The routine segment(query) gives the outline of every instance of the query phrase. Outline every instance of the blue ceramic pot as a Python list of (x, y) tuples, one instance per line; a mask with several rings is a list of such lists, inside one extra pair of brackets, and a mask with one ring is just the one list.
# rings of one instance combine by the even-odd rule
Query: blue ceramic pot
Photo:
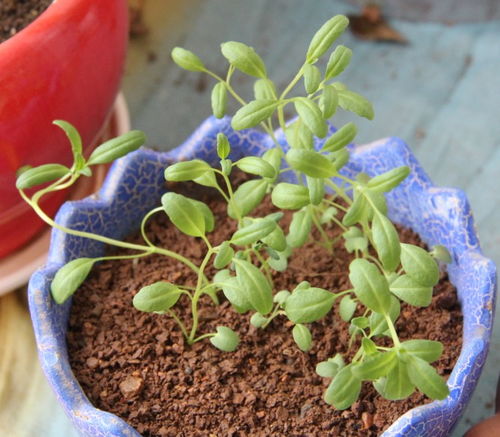
[[(457, 363), (448, 381), (450, 397), (411, 410), (398, 419), (382, 436), (438, 437), (448, 435), (465, 407), (477, 382), (488, 351), (495, 305), (496, 271), (493, 262), (482, 255), (477, 238), (469, 205), (464, 194), (461, 190), (435, 187), (404, 142), (396, 138), (388, 138), (367, 145), (351, 147), (351, 160), (344, 172), (351, 174), (362, 171), (374, 176), (400, 165), (409, 165), (412, 173), (400, 186), (388, 195), (389, 214), (395, 221), (416, 231), (428, 245), (442, 244), (451, 250), (453, 262), (448, 269), (451, 281), (457, 288), (464, 316), (463, 348)], [(176, 149), (166, 153), (141, 150), (121, 159), (113, 165), (103, 187), (98, 194), (80, 201), (65, 203), (57, 215), (57, 221), (71, 228), (88, 231), (115, 238), (122, 238), (137, 228), (144, 213), (157, 205), (164, 190), (163, 172), (166, 166), (179, 160), (198, 158), (214, 163), (218, 160), (215, 149), (216, 134), (221, 131), (227, 135), (232, 146), (232, 158), (237, 159), (244, 155), (261, 155), (272, 143), (267, 136), (253, 130), (236, 132), (231, 129), (229, 119), (217, 120), (209, 117), (186, 142)], [(29, 286), (29, 303), (42, 367), (59, 400), (80, 433), (85, 436), (140, 436), (135, 430), (118, 417), (93, 407), (81, 389), (70, 368), (65, 339), (71, 302), (61, 305), (55, 304), (50, 295), (50, 283), (57, 269), (63, 264), (76, 257), (96, 257), (103, 254), (103, 244), (55, 231), (52, 236), (48, 264), (32, 276)]]

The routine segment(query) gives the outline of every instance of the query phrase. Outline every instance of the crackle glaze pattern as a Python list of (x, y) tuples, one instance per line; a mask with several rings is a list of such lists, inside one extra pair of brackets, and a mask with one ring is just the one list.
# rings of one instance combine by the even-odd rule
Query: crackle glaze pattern
[[(389, 212), (394, 220), (415, 230), (427, 244), (444, 244), (452, 253), (454, 261), (449, 267), (450, 278), (457, 288), (464, 315), (464, 343), (459, 359), (448, 381), (450, 395), (447, 399), (416, 408), (402, 415), (382, 436), (441, 437), (449, 434), (469, 399), (479, 377), (489, 346), (496, 289), (496, 271), (492, 261), (482, 256), (474, 228), (473, 219), (465, 194), (461, 190), (435, 187), (403, 141), (396, 138), (388, 138), (367, 145), (351, 147), (352, 160), (344, 172), (352, 174), (361, 171), (374, 175), (404, 164), (411, 166), (411, 174), (403, 184), (388, 195)], [(268, 136), (253, 130), (236, 132), (231, 129), (228, 117), (219, 121), (210, 117), (177, 149), (164, 153), (141, 150), (121, 159), (114, 164), (103, 187), (98, 194), (77, 202), (67, 202), (58, 213), (56, 221), (71, 228), (85, 230), (119, 239), (135, 229), (144, 213), (158, 203), (163, 190), (163, 170), (169, 163), (198, 157), (213, 163), (217, 161), (215, 149), (216, 134), (221, 131), (227, 135), (232, 145), (232, 159), (249, 154), (261, 155), (272, 143)], [(97, 409), (90, 404), (73, 375), (68, 361), (65, 336), (71, 302), (57, 306), (50, 297), (50, 282), (60, 265), (76, 257), (98, 257), (103, 251), (103, 244), (53, 231), (48, 264), (33, 275), (29, 285), (29, 303), (42, 367), (59, 400), (80, 433), (85, 436), (140, 436), (135, 430), (116, 416)], [(277, 136), (282, 140), (283, 136), (277, 131)]]

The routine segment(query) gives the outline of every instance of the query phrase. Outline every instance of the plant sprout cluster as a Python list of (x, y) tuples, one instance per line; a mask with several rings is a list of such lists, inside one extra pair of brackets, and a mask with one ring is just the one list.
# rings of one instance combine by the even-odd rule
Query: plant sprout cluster
[[(417, 246), (401, 243), (395, 227), (388, 217), (385, 195), (409, 175), (409, 167), (402, 166), (371, 178), (362, 172), (353, 180), (340, 172), (349, 159), (348, 146), (356, 136), (356, 126), (350, 122), (331, 135), (327, 121), (334, 115), (338, 107), (369, 119), (373, 118), (373, 108), (366, 99), (335, 80), (350, 62), (352, 51), (339, 44), (331, 53), (324, 73), (315, 65), (347, 27), (349, 21), (343, 16), (335, 16), (325, 23), (313, 37), (302, 65), (290, 83), (280, 92), (268, 76), (264, 62), (254, 49), (242, 43), (233, 41), (222, 44), (221, 50), (229, 65), (226, 76), (221, 77), (207, 68), (197, 55), (178, 47), (171, 52), (174, 62), (186, 70), (206, 73), (217, 80), (211, 94), (213, 114), (220, 119), (226, 114), (228, 96), (242, 104), (230, 123), (235, 131), (260, 126), (274, 141), (275, 145), (261, 156), (247, 156), (234, 162), (229, 158), (231, 146), (223, 132), (217, 135), (217, 152), (220, 162), (214, 167), (201, 160), (179, 162), (165, 168), (166, 181), (191, 181), (216, 190), (227, 204), (227, 215), (237, 222), (237, 229), (228, 240), (214, 247), (206, 236), (217, 226), (212, 212), (205, 203), (173, 192), (164, 193), (160, 206), (147, 213), (140, 224), (144, 244), (132, 244), (89, 233), (66, 228), (54, 222), (39, 206), (40, 198), (47, 193), (69, 187), (82, 175), (91, 175), (91, 165), (110, 162), (141, 146), (145, 140), (143, 132), (133, 131), (98, 146), (87, 160), (83, 157), (80, 137), (74, 127), (63, 121), (54, 122), (68, 135), (73, 150), (74, 165), (70, 168), (54, 163), (22, 171), (16, 183), (22, 196), (47, 223), (65, 232), (137, 251), (134, 255), (73, 259), (57, 272), (51, 286), (53, 298), (61, 304), (76, 291), (96, 262), (111, 259), (137, 258), (157, 253), (179, 260), (197, 274), (195, 287), (161, 281), (143, 287), (134, 297), (133, 304), (138, 310), (168, 315), (174, 319), (189, 345), (206, 338), (221, 351), (235, 351), (240, 341), (238, 334), (228, 327), (220, 326), (212, 333), (198, 335), (200, 297), (208, 294), (217, 305), (220, 290), (238, 313), (249, 314), (249, 322), (258, 329), (264, 329), (276, 318), (292, 322), (291, 336), (302, 351), (308, 351), (312, 345), (311, 324), (323, 318), (335, 308), (345, 322), (351, 337), (349, 348), (358, 348), (350, 362), (339, 354), (317, 364), (316, 371), (322, 377), (332, 379), (323, 398), (338, 409), (346, 409), (357, 400), (363, 381), (370, 381), (384, 398), (394, 400), (406, 398), (417, 388), (432, 399), (444, 399), (448, 394), (447, 385), (430, 364), (440, 357), (443, 348), (440, 342), (420, 339), (401, 341), (395, 328), (402, 301), (417, 307), (429, 306), (439, 275), (437, 260), (449, 262), (449, 254), (443, 246), (436, 246), (431, 253)], [(273, 271), (284, 272), (293, 253), (310, 239), (314, 227), (322, 235), (319, 243), (331, 251), (334, 243), (325, 230), (333, 224), (340, 228), (345, 248), (354, 256), (349, 268), (350, 289), (335, 291), (311, 286), (306, 280), (290, 290), (274, 290)], [(149, 218), (159, 212), (166, 213), (172, 223), (183, 233), (201, 240), (207, 248), (200, 266), (179, 254), (154, 245), (146, 236), (145, 225)], [(280, 223), (284, 212), (276, 212), (262, 218), (251, 215), (267, 194), (278, 209), (295, 211), (287, 234)], [(231, 82), (235, 70), (255, 78), (253, 100), (244, 100), (234, 89)], [(175, 306), (183, 295), (189, 299), (191, 306), (190, 326), (178, 316)], [(235, 167), (254, 177), (234, 189), (230, 176)], [(275, 124), (283, 130), (289, 147), (283, 148), (274, 135)], [(24, 190), (46, 182), (51, 183), (29, 197)], [(282, 182), (279, 175), (293, 171), (295, 182)], [(284, 108), (297, 114), (293, 122), (285, 122)], [(211, 264), (218, 271), (212, 279), (205, 272)], [(303, 86), (302, 96), (291, 97), (289, 92)], [(315, 137), (323, 139), (319, 151), (314, 148)]]

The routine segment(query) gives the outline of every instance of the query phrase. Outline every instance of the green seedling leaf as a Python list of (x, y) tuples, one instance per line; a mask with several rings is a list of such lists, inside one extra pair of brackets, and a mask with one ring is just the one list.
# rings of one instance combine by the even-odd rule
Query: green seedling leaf
[(278, 102), (274, 100), (261, 99), (250, 102), (238, 110), (233, 117), (231, 123), (234, 130), (241, 130), (257, 126), (261, 122), (270, 117), (278, 106)]
[(260, 56), (255, 51), (253, 48), (243, 43), (234, 41), (230, 41), (225, 43), (221, 44), (221, 51), (223, 55), (229, 62), (232, 65), (237, 69), (248, 75), (260, 78), (266, 78), (266, 68), (264, 63)]
[(262, 177), (273, 178), (276, 176), (276, 171), (274, 167), (265, 160), (261, 158), (254, 156), (248, 156), (239, 160), (235, 164), (238, 168), (247, 173), (257, 175)]
[(366, 337), (363, 337), (361, 341), (361, 346), (364, 352), (367, 356), (378, 354), (378, 351), (376, 346), (374, 342), (370, 339)]
[(74, 159), (77, 166), (76, 170), (78, 171), (84, 167), (85, 163), (84, 159), (82, 155), (82, 141), (78, 131), (73, 125), (66, 121), (62, 120), (56, 120), (52, 122), (59, 127), (64, 131), (70, 142), (73, 154)]
[(323, 145), (322, 150), (326, 152), (335, 152), (340, 150), (352, 142), (357, 134), (357, 129), (355, 125), (351, 122), (341, 128), (329, 137)]
[(427, 251), (417, 246), (401, 243), (401, 261), (403, 268), (407, 274), (420, 284), (425, 286), (432, 287), (439, 281), (439, 269), (437, 263)]
[(433, 291), (432, 287), (425, 286), (420, 284), (408, 275), (402, 275), (395, 279), (390, 286), (390, 291), (401, 300), (413, 306), (422, 307), (426, 307), (431, 304)]
[(430, 255), (434, 257), (435, 259), (445, 263), (448, 264), (452, 263), (452, 258), (450, 253), (446, 247), (442, 245), (434, 245), (430, 254)]
[(346, 149), (341, 149), (341, 150), (331, 153), (331, 157), (335, 160), (333, 161), (337, 172), (346, 165), (350, 158), (350, 152)]
[(321, 80), (321, 73), (319, 69), (313, 65), (309, 64), (305, 64), (303, 72), (304, 76), (304, 85), (305, 89), (308, 94), (313, 94), (318, 90)]
[(218, 82), (212, 89), (211, 97), (211, 101), (212, 111), (215, 117), (219, 119), (225, 116), (226, 111), (227, 101), (227, 92), (225, 84), (222, 82)]
[(287, 183), (280, 183), (273, 189), (272, 196), (272, 203), (280, 209), (289, 209), (293, 210), (300, 209), (309, 204), (310, 201), (308, 188), (304, 186)]
[(394, 271), (400, 263), (401, 246), (400, 245), (399, 236), (392, 222), (385, 216), (378, 212), (374, 214), (372, 225), (372, 235), (374, 246), (385, 270), (390, 272)]
[(351, 320), (351, 324), (352, 326), (361, 330), (362, 330), (366, 329), (369, 325), (369, 320), (367, 317), (361, 316), (360, 317), (356, 317)]
[(167, 181), (177, 181), (175, 182), (194, 180), (204, 175), (205, 173), (212, 172), (212, 168), (205, 162), (200, 160), (193, 160), (191, 161), (178, 162), (169, 166), (165, 169), (164, 176)]
[(219, 251), (214, 260), (214, 268), (221, 269), (227, 266), (232, 260), (234, 255), (234, 251), (227, 240), (220, 245)]
[(397, 186), (409, 175), (410, 171), (409, 166), (400, 166), (382, 174), (376, 176), (369, 180), (367, 186), (372, 190), (379, 192), (388, 192)]
[(179, 47), (175, 47), (171, 52), (171, 56), (174, 62), (180, 67), (186, 70), (196, 72), (205, 70), (204, 64), (199, 57), (190, 51)]
[(309, 190), (309, 193), (311, 204), (315, 205), (319, 205), (322, 201), (324, 197), (325, 193), (325, 187), (324, 180), (320, 178), (310, 177), (311, 176), (306, 176), (307, 185)]
[(346, 231), (342, 235), (345, 240), (345, 246), (348, 252), (351, 253), (356, 250), (363, 251), (367, 250), (368, 244), (368, 239), (361, 230), (357, 227), (351, 227)]
[(133, 304), (136, 309), (145, 312), (162, 312), (166, 311), (175, 305), (183, 292), (175, 285), (167, 282), (161, 281), (142, 288), (133, 298)]
[(366, 200), (362, 195), (356, 195), (353, 202), (344, 216), (342, 222), (345, 226), (349, 227), (354, 225), (360, 221), (364, 216), (365, 212), (368, 207)]
[(298, 97), (294, 99), (295, 109), (303, 122), (313, 134), (320, 138), (322, 138), (326, 136), (328, 130), (328, 126), (318, 105), (314, 101), (304, 97)]
[(88, 160), (88, 165), (104, 164), (111, 162), (136, 150), (146, 142), (146, 136), (142, 131), (136, 130), (132, 130), (132, 131), (105, 142), (99, 146), (93, 151)]
[(280, 252), (277, 252), (278, 258), (279, 259), (274, 259), (272, 258), (268, 259), (268, 263), (271, 268), (275, 270), (280, 272), (285, 271), (288, 265), (288, 258), (291, 254), (291, 249), (288, 245), (285, 250)]
[(291, 149), (286, 153), (286, 160), (294, 170), (300, 171), (308, 176), (318, 178), (330, 178), (336, 174), (335, 166), (329, 161), (327, 157), (313, 150)]
[(360, 379), (365, 380), (375, 380), (386, 375), (390, 372), (397, 362), (397, 355), (396, 351), (388, 351), (390, 352), (379, 353), (366, 357), (364, 361), (353, 369), (354, 375)]
[[(383, 314), (372, 312), (369, 317), (370, 329), (370, 337), (381, 335), (385, 333), (388, 329), (387, 322)], [(391, 296), (390, 304), (388, 312), (391, 320), (394, 323), (399, 316), (400, 312), (400, 302), (395, 296)]]
[(227, 158), (230, 153), (231, 149), (230, 144), (227, 137), (224, 133), (220, 132), (217, 135), (217, 153), (220, 159), (223, 160)]
[(168, 192), (162, 196), (161, 200), (162, 206), (164, 210), (172, 222), (181, 232), (194, 237), (200, 237), (205, 235), (206, 227), (206, 221), (205, 214), (194, 200), (173, 192)]
[(405, 351), (413, 355), (430, 363), (435, 361), (439, 359), (443, 351), (443, 345), (437, 341), (415, 339), (417, 340), (409, 340), (402, 343), (401, 346)]
[(230, 352), (234, 351), (238, 347), (240, 340), (238, 334), (231, 329), (227, 327), (221, 326), (216, 327), (216, 334), (210, 338), (210, 342), (217, 348), (222, 351), (226, 352)]
[(325, 80), (329, 80), (341, 74), (349, 64), (352, 56), (352, 51), (348, 48), (342, 45), (338, 45), (335, 49), (330, 56), (326, 69), (325, 76)]
[(255, 312), (250, 319), (250, 324), (255, 327), (257, 328), (261, 328), (268, 320), (268, 319), (260, 314), (261, 313)]
[(222, 173), (228, 176), (231, 174), (232, 170), (232, 161), (229, 159), (221, 159), (220, 162), (221, 169)]
[(349, 24), (349, 20), (344, 15), (336, 15), (325, 23), (316, 33), (312, 39), (306, 55), (306, 62), (310, 64), (315, 63), (330, 47), (333, 43), (344, 31)]
[(314, 146), (313, 134), (305, 124), (299, 119), (298, 119), (287, 127), (285, 130), (286, 137), (290, 147), (294, 149), (298, 149), (313, 150)]
[(372, 105), (367, 99), (360, 95), (356, 93), (346, 89), (347, 90), (338, 90), (338, 102), (339, 106), (343, 109), (354, 113), (362, 117), (372, 120), (374, 117), (374, 113)]
[(350, 267), (349, 279), (353, 285), (355, 294), (358, 298), (365, 306), (374, 311), (383, 314), (387, 313), (390, 303), (391, 296), (389, 290), (389, 286), (385, 277), (381, 274), (376, 266), (370, 262), (364, 259), (356, 259), (351, 262)]
[(356, 366), (348, 365), (338, 372), (338, 373), (328, 387), (325, 393), (324, 398), (325, 402), (340, 410), (348, 408), (358, 399), (361, 388), (361, 380), (354, 375), (352, 370)]
[(283, 306), (290, 295), (291, 295), (289, 291), (287, 290), (281, 290), (273, 297), (273, 301), (281, 306)]
[(311, 285), (309, 281), (302, 281), (296, 286), (295, 290), (308, 289), (312, 286)]
[(190, 199), (193, 203), (193, 204), (203, 216), (205, 221), (205, 232), (212, 232), (215, 226), (215, 219), (212, 212), (208, 206), (203, 202), (194, 199)]
[(309, 237), (312, 225), (312, 220), (311, 213), (306, 209), (298, 211), (293, 214), (289, 229), (289, 233), (287, 236), (287, 241), (291, 248), (295, 248), (300, 247), (306, 242), (308, 237)]
[[(269, 248), (273, 249), (278, 252), (284, 251), (287, 247), (287, 243), (286, 238), (282, 229), (279, 225), (275, 223), (275, 227), (272, 232), (267, 235), (261, 239), (263, 243), (265, 243)], [(279, 254), (276, 254), (278, 259), (279, 259)]]
[(294, 340), (297, 345), (302, 351), (307, 352), (311, 348), (312, 344), (312, 336), (310, 330), (304, 325), (300, 324), (296, 324), (292, 330), (292, 335)]
[(58, 270), (51, 284), (51, 293), (56, 303), (61, 304), (65, 302), (68, 298), (74, 294), (74, 293), (87, 277), (96, 259), (88, 258), (78, 258), (69, 262)]
[(255, 81), (254, 86), (254, 95), (256, 100), (262, 99), (265, 100), (271, 100), (276, 99), (276, 91), (275, 86), (273, 82), (267, 78), (262, 78)]
[(247, 261), (239, 259), (234, 259), (235, 268), (239, 284), (243, 291), (244, 291), (246, 300), (251, 304), (254, 309), (263, 315), (267, 314), (272, 310), (273, 302), (272, 288), (265, 276), (257, 267)]
[(262, 159), (270, 164), (275, 170), (276, 176), (277, 176), (281, 167), (281, 163), (283, 155), (282, 151), (278, 148), (275, 147), (266, 151), (262, 156)]
[(414, 355), (408, 354), (407, 361), (408, 375), (412, 383), (423, 393), (430, 398), (436, 400), (444, 400), (449, 394), (449, 390), (444, 380), (439, 376), (434, 368), (424, 360)]
[[(264, 179), (255, 179), (242, 183), (234, 193), (234, 200), (237, 209), (242, 216), (248, 215), (256, 206), (260, 204), (266, 193), (269, 183)], [(235, 220), (237, 217), (236, 213), (230, 205), (228, 207), (228, 215)]]
[(243, 246), (247, 245), (252, 244), (260, 240), (272, 232), (276, 228), (276, 224), (273, 220), (262, 218), (264, 219), (256, 219), (250, 224), (236, 231), (233, 235), (231, 239), (231, 243), (237, 245)]
[(326, 224), (331, 222), (334, 216), (335, 217), (338, 213), (338, 209), (330, 205), (323, 213), (320, 218), (320, 223), (322, 224)]
[(317, 364), (315, 370), (318, 375), (325, 378), (334, 378), (338, 372), (339, 368), (337, 364), (329, 360), (325, 361), (323, 361)]
[(58, 164), (45, 164), (37, 167), (30, 168), (20, 173), (16, 181), (16, 188), (22, 190), (30, 188), (44, 183), (54, 181), (70, 173), (70, 169), (68, 167)]
[(288, 298), (285, 305), (285, 311), (288, 318), (295, 323), (308, 323), (316, 321), (324, 317), (332, 308), (335, 297), (333, 294), (326, 290), (314, 287), (309, 288), (295, 289)]
[(246, 298), (245, 290), (241, 287), (236, 277), (232, 277), (228, 269), (224, 270), (220, 270), (214, 277), (212, 281), (221, 287), (225, 296), (231, 304), (238, 312), (242, 314), (253, 308)]
[(338, 98), (336, 90), (332, 85), (326, 85), (323, 90), (323, 93), (320, 98), (319, 105), (322, 112), (325, 120), (329, 119), (331, 117), (335, 114), (338, 104)]
[(342, 299), (339, 306), (339, 313), (341, 317), (344, 321), (349, 322), (353, 316), (357, 306), (357, 304), (350, 296), (346, 295)]
[(283, 218), (284, 214), (283, 212), (276, 212), (274, 213), (268, 214), (265, 218), (273, 221), (276, 223), (277, 223)]
[(392, 369), (385, 377), (373, 383), (378, 392), (385, 398), (389, 400), (398, 400), (405, 399), (411, 395), (414, 391), (415, 387), (411, 382), (407, 370), (407, 365), (398, 359)]

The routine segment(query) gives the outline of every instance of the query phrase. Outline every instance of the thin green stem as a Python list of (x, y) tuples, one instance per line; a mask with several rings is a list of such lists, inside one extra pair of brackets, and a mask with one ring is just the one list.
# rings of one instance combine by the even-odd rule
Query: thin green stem
[(182, 321), (179, 318), (173, 309), (169, 309), (167, 312), (174, 320), (177, 323), (181, 330), (183, 334), (186, 339), (187, 340), (189, 336), (186, 328)]
[(276, 304), (271, 314), (268, 318), (266, 322), (260, 327), (263, 329), (264, 329), (270, 324), (272, 320), (280, 314), (280, 308), (281, 308), (279, 304)]
[(398, 336), (393, 323), (390, 317), (386, 312), (384, 316), (389, 329), (390, 334), (394, 344), (398, 348), (401, 344)]
[(199, 336), (193, 340), (191, 344), (193, 344), (197, 342), (207, 338), (213, 337), (217, 334), (215, 333), (206, 333), (208, 334), (204, 334), (200, 336)]
[(325, 246), (329, 251), (333, 253), (333, 250), (331, 242), (328, 236), (324, 230), (316, 215), (314, 211), (312, 211), (311, 214), (312, 219), (313, 223), (318, 230), (323, 240), (324, 240)]
[(149, 211), (142, 219), (140, 228), (141, 234), (143, 238), (147, 245), (151, 247), (155, 245), (148, 238), (146, 233), (145, 226), (149, 218), (153, 215), (158, 212), (163, 211), (163, 207), (158, 207)]
[(50, 218), (40, 207), (37, 203), (33, 201), (25, 194), (23, 190), (19, 190), (22, 197), (33, 209), (42, 220), (52, 227), (68, 234), (101, 242), (106, 244), (128, 249), (142, 251), (147, 251), (151, 250), (151, 253), (158, 253), (175, 259), (184, 264), (196, 273), (198, 274), (200, 270), (197, 266), (188, 259), (176, 253), (156, 246), (152, 247), (126, 242), (84, 231), (79, 231), (68, 228), (59, 224)]
[(193, 318), (191, 330), (189, 335), (187, 339), (188, 344), (192, 344), (195, 338), (196, 333), (198, 326), (199, 321), (198, 308), (198, 302), (203, 292), (202, 282), (202, 276), (207, 265), (211, 257), (214, 252), (214, 249), (210, 248), (204, 258), (200, 266), (199, 271), (198, 278), (195, 291), (191, 302), (192, 318)]

